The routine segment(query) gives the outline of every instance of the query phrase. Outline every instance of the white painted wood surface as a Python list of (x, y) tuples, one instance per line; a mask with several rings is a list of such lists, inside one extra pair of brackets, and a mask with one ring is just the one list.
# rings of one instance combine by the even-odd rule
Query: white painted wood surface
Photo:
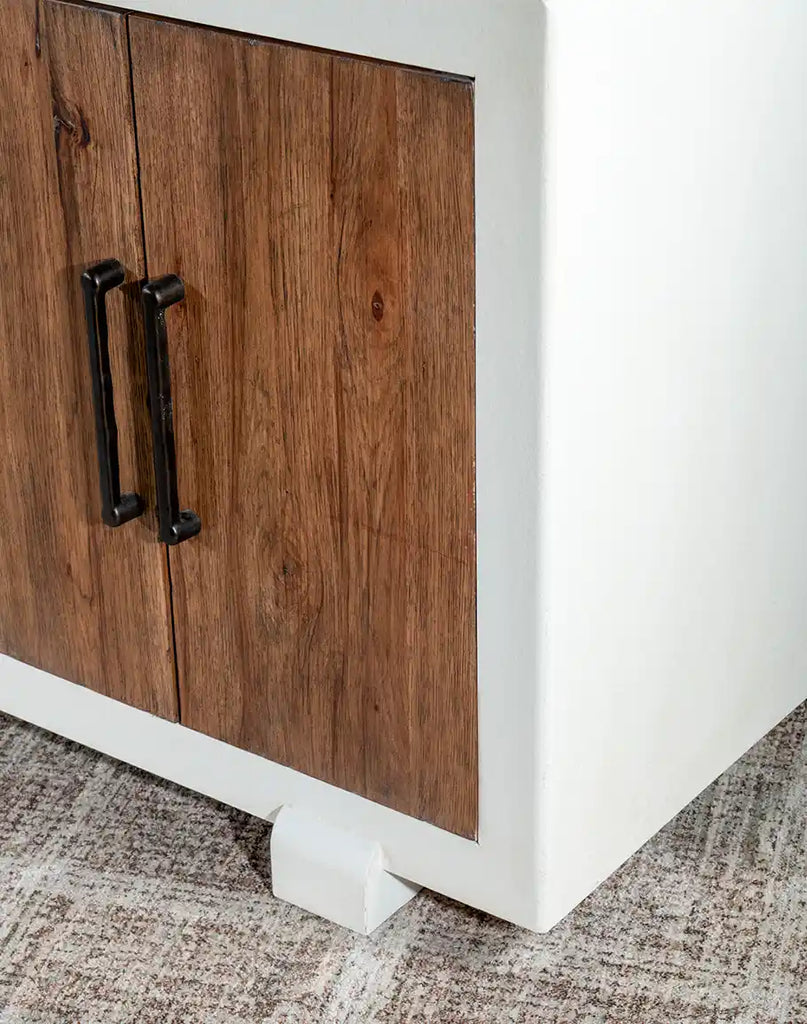
[(807, 285), (807, 5), (801, 0), (467, 0), (147, 0), (113, 5), (473, 76), (476, 96), (477, 272), (477, 431), (480, 760), (480, 842), (465, 840), (0, 657), (0, 708), (267, 818), (287, 803), (381, 845), (386, 869), (528, 927), (548, 928), (807, 694)]
[(278, 814), (271, 832), (271, 868), (273, 892), (275, 896), (361, 934), (368, 935), (416, 895), (420, 887), (384, 871), (382, 849), (378, 843), (361, 838), (349, 831), (349, 822), (338, 828), (313, 817), (304, 811), (286, 806)]
[(549, 4), (546, 128), (541, 426), (540, 567), (542, 586), (540, 627), (540, 919), (547, 926), (562, 915), (807, 695), (807, 4), (798, 0), (563, 0)]

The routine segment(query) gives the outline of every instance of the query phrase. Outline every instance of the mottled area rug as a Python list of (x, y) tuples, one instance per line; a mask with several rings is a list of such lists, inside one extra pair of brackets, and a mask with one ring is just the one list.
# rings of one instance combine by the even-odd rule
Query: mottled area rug
[(9, 718), (0, 716), (0, 1023), (7, 1024), (237, 1024), (345, 1022), (526, 1022), (640, 1024), (805, 1024), (807, 1014), (807, 704), (803, 706), (708, 789), (549, 935), (534, 935), (425, 891), (370, 938), (358, 937), (273, 898), (267, 866), (270, 825)]

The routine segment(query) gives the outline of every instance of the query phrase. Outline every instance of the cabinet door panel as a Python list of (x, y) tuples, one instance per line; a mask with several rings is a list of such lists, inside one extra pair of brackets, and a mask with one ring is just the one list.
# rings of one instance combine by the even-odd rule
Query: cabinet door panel
[(180, 495), (203, 519), (202, 535), (171, 551), (182, 720), (185, 724), (464, 835), (475, 836), (477, 823), (474, 446), (473, 94), (469, 82), (133, 15), (130, 28), (149, 273), (182, 275), (188, 298), (168, 313)]
[(4, 0), (0, 4), (0, 315), (0, 425), (4, 452), (0, 464), (0, 651), (101, 692), (166, 717), (177, 717), (165, 560), (150, 516), (113, 530), (102, 525), (88, 355), (79, 275), (86, 264), (116, 256), (127, 267), (127, 283), (108, 297), (110, 342), (123, 483), (153, 501), (142, 345), (135, 282), (143, 274), (134, 131), (131, 110), (127, 32), (124, 16), (62, 3)]

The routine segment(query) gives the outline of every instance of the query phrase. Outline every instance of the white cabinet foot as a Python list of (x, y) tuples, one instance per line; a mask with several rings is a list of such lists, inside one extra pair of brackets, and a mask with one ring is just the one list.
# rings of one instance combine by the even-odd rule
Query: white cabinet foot
[(331, 921), (365, 935), (369, 934), (416, 894), (421, 887), (389, 874), (383, 867), (383, 853), (380, 845), (318, 820), (295, 808), (284, 806), (277, 816), (271, 835), (271, 864), (274, 895)]

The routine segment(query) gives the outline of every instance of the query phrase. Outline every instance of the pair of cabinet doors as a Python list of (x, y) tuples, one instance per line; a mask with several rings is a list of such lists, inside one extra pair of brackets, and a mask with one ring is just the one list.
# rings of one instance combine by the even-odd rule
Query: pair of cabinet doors
[[(475, 620), (473, 90), (469, 81), (134, 14), (48, 0), (0, 0), (0, 345), (0, 423), (4, 440), (0, 478), (0, 652), (468, 837), (477, 831), (476, 625)], [(200, 535), (172, 548), (159, 542), (140, 287), (165, 274), (180, 275), (186, 297), (166, 311), (179, 498), (202, 519)], [(81, 274), (87, 266), (110, 257), (122, 262), (126, 281), (106, 297), (122, 488), (145, 497), (146, 512), (116, 529), (103, 526)]]

